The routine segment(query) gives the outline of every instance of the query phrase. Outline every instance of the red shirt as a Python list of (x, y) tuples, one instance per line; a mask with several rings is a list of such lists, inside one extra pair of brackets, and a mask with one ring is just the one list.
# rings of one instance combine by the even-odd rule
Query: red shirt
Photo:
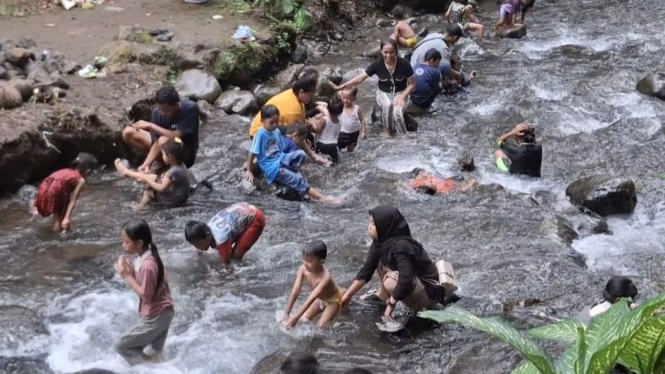
[(139, 305), (139, 316), (143, 318), (153, 318), (159, 316), (166, 310), (173, 307), (173, 302), (172, 297), (166, 276), (166, 272), (164, 272), (164, 279), (158, 290), (156, 286), (158, 275), (158, 264), (152, 255), (149, 251), (141, 256), (139, 271), (136, 278), (143, 291), (144, 298), (140, 298)]

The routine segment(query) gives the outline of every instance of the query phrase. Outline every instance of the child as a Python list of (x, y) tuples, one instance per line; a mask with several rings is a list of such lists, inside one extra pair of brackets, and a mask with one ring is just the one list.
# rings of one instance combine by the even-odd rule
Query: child
[(450, 62), (451, 68), (459, 73), (461, 77), (461, 80), (446, 78), (448, 85), (453, 88), (465, 87), (469, 86), (471, 82), (475, 77), (477, 73), (476, 71), (472, 71), (467, 78), (466, 74), (462, 71), (463, 67), (461, 59), (457, 56), (452, 56)]
[(190, 186), (192, 182), (192, 175), (187, 169), (184, 164), (186, 153), (183, 143), (178, 137), (167, 141), (162, 148), (162, 158), (164, 163), (170, 167), (166, 172), (160, 175), (156, 174), (150, 174), (129, 170), (118, 158), (115, 162), (116, 169), (121, 176), (133, 178), (139, 182), (147, 185), (149, 187), (144, 190), (139, 207), (144, 207), (154, 200), (163, 205), (170, 208), (184, 205), (188, 199), (190, 191)]
[(33, 214), (45, 217), (53, 215), (54, 224), (53, 230), (57, 232), (71, 229), (71, 216), (75, 207), (80, 194), (85, 185), (85, 179), (96, 165), (97, 161), (95, 157), (87, 153), (79, 153), (78, 157), (71, 163), (69, 168), (60, 170), (53, 173), (42, 182), (39, 188), (37, 195), (33, 204)]
[[(326, 327), (334, 318), (341, 309), (341, 301), (343, 294), (342, 290), (335, 284), (329, 271), (324, 267), (324, 263), (327, 256), (327, 246), (323, 241), (317, 240), (312, 242), (305, 246), (302, 252), (303, 256), (303, 264), (299, 267), (294, 285), (289, 298), (285, 311), (284, 320), (284, 324), (287, 328), (291, 328), (295, 327), (299, 319), (303, 317), (307, 320), (311, 320), (323, 311), (323, 313), (317, 325), (321, 328)], [(305, 279), (313, 290), (305, 302), (293, 318), (289, 318), (292, 309), (299, 295), (303, 281)]]
[(359, 142), (365, 139), (366, 129), (366, 122), (362, 110), (355, 104), (358, 90), (356, 87), (348, 87), (341, 90), (341, 95), (344, 106), (343, 112), (339, 117), (341, 124), (341, 131), (338, 140), (338, 148), (341, 150), (346, 148), (348, 153), (352, 153)]
[(135, 268), (128, 256), (121, 256), (115, 265), (115, 269), (125, 282), (139, 297), (139, 311), (140, 321), (122, 336), (115, 346), (115, 350), (132, 365), (138, 364), (144, 359), (151, 356), (143, 352), (146, 347), (151, 346), (153, 353), (159, 354), (163, 349), (171, 322), (174, 315), (173, 302), (163, 263), (159, 255), (157, 248), (153, 242), (150, 228), (147, 222), (141, 219), (134, 219), (124, 224), (121, 235), (124, 249), (128, 254), (140, 256), (139, 260), (138, 273), (135, 273)]
[(216, 248), (224, 264), (229, 264), (231, 259), (242, 260), (243, 256), (249, 251), (259, 238), (265, 228), (265, 216), (261, 210), (250, 204), (242, 202), (230, 206), (217, 214), (206, 224), (199, 221), (189, 221), (185, 228), (185, 237), (187, 241), (200, 251), (206, 251), (210, 248)]
[(435, 176), (425, 170), (420, 168), (416, 168), (411, 173), (414, 178), (410, 183), (410, 185), (416, 192), (431, 195), (452, 193), (457, 192), (466, 193), (478, 184), (477, 180), (460, 176), (452, 178), (443, 178)]
[[(297, 170), (306, 158), (305, 152), (301, 150), (289, 153), (283, 153), (282, 135), (277, 128), (279, 117), (279, 110), (273, 105), (265, 105), (261, 110), (260, 115), (264, 126), (254, 136), (250, 148), (247, 165), (253, 165), (254, 157), (258, 159), (259, 168), (265, 176), (268, 184), (278, 183), (294, 190), (301, 196), (307, 195), (316, 200), (325, 202), (329, 200), (318, 191), (310, 187), (306, 180)], [(245, 179), (252, 183), (254, 177), (250, 168), (245, 173)]]
[(339, 98), (335, 97), (331, 101), (328, 106), (329, 115), (325, 119), (325, 123), (318, 137), (316, 147), (316, 152), (328, 156), (332, 160), (333, 164), (337, 164), (339, 161), (339, 157), (338, 140), (342, 125), (341, 123), (340, 116), (344, 110), (344, 103)]
[(620, 276), (613, 276), (606, 284), (603, 294), (604, 301), (585, 308), (578, 316), (581, 321), (588, 324), (592, 318), (605, 312), (611, 308), (613, 304), (619, 302), (622, 298), (626, 298), (630, 300), (629, 306), (631, 310), (636, 306), (634, 302), (638, 294), (638, 290), (632, 280), (626, 277)]
[(401, 46), (408, 48), (412, 48), (416, 46), (417, 42), (417, 38), (416, 34), (413, 30), (408, 24), (405, 19), (404, 9), (400, 6), (396, 6), (393, 10), (393, 16), (396, 21), (393, 32), (390, 38), (396, 42)]
[[(497, 29), (502, 26), (520, 25), (524, 23), (526, 14), (530, 8), (534, 6), (536, 0), (504, 0), (504, 1), (500, 8), (500, 18), (496, 26)], [(517, 23), (517, 13), (521, 13), (521, 21)]]
[(482, 42), (484, 34), (484, 26), (480, 24), (473, 14), (473, 6), (469, 4), (467, 0), (453, 0), (450, 4), (448, 11), (446, 13), (446, 18), (449, 24), (456, 23), (461, 27), (463, 31), (474, 31), (478, 32), (479, 42)]

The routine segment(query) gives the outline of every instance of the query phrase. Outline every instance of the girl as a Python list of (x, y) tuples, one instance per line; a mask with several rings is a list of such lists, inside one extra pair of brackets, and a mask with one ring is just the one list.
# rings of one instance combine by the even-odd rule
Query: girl
[(455, 23), (459, 24), (463, 31), (474, 31), (478, 32), (479, 38), (478, 37), (479, 42), (482, 42), (484, 33), (484, 29), (483, 25), (479, 23), (473, 14), (473, 6), (469, 4), (467, 0), (453, 0), (446, 14), (446, 18), (449, 24), (451, 23)]
[(341, 131), (338, 140), (338, 148), (341, 150), (346, 148), (349, 153), (352, 153), (359, 142), (365, 139), (366, 129), (366, 124), (363, 112), (356, 103), (355, 105), (358, 89), (355, 87), (347, 87), (341, 91), (341, 95), (344, 106), (344, 112), (340, 115), (341, 127)]
[(145, 189), (139, 207), (143, 207), (154, 200), (167, 207), (176, 207), (184, 205), (188, 200), (192, 178), (191, 174), (187, 169), (184, 164), (186, 153), (183, 142), (178, 138), (166, 141), (163, 147), (162, 152), (162, 157), (165, 164), (169, 165), (169, 169), (161, 175), (143, 173), (130, 170), (124, 166), (121, 160), (117, 159), (115, 162), (116, 169), (121, 176), (133, 178), (149, 187)]
[[(500, 8), (500, 18), (496, 26), (497, 29), (502, 26), (506, 26), (519, 25), (524, 23), (526, 14), (530, 8), (534, 6), (536, 0), (504, 0)], [(518, 24), (517, 19), (517, 13), (521, 12), (521, 20)]]
[[(139, 311), (140, 321), (122, 336), (116, 345), (115, 350), (132, 365), (139, 363), (143, 360), (161, 352), (163, 349), (170, 325), (174, 315), (173, 302), (169, 286), (167, 281), (163, 264), (156, 247), (153, 242), (150, 228), (147, 222), (141, 219), (135, 219), (123, 224), (121, 235), (124, 249), (129, 255), (140, 255), (137, 275), (131, 260), (126, 256), (120, 256), (114, 268), (125, 282), (139, 297)], [(152, 354), (144, 353), (144, 348), (151, 346)]]
[(33, 205), (33, 214), (45, 217), (53, 215), (54, 223), (53, 230), (57, 232), (71, 229), (71, 216), (76, 204), (81, 191), (85, 185), (85, 179), (96, 165), (97, 161), (95, 157), (87, 153), (79, 153), (78, 157), (71, 163), (69, 168), (60, 170), (53, 173), (42, 182)]

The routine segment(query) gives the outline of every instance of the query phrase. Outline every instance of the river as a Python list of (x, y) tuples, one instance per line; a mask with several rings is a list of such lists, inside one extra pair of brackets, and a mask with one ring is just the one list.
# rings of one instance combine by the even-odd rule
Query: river
[[(635, 82), (661, 65), (665, 43), (660, 22), (665, 16), (665, 3), (653, 1), (561, 0), (555, 2), (539, 1), (528, 16), (529, 34), (524, 40), (488, 40), (480, 47), (467, 40), (459, 47), (467, 69), (480, 72), (466, 93), (436, 99), (436, 113), (423, 119), (417, 136), (382, 139), (373, 128), (370, 138), (336, 168), (306, 167), (305, 172), (312, 185), (345, 201), (340, 207), (282, 201), (258, 192), (247, 192), (241, 184), (248, 120), (239, 124), (237, 117), (217, 118), (202, 127), (202, 144), (194, 171), (199, 177), (213, 173), (214, 191), (195, 194), (186, 207), (139, 214), (151, 223), (175, 299), (176, 315), (167, 341), (164, 362), (129, 368), (111, 348), (122, 332), (137, 320), (137, 298), (114, 272), (113, 264), (121, 253), (120, 224), (135, 216), (129, 205), (139, 194), (140, 187), (111, 173), (99, 173), (85, 191), (74, 215), (75, 234), (66, 240), (50, 232), (50, 221), (31, 222), (23, 201), (17, 198), (0, 202), (0, 304), (20, 304), (43, 314), (50, 335), (0, 347), (0, 357), (24, 357), (37, 363), (34, 373), (67, 373), (101, 367), (118, 373), (247, 373), (258, 360), (278, 349), (298, 349), (316, 353), (327, 372), (336, 373), (358, 365), (379, 373), (507, 373), (521, 360), (518, 354), (487, 336), (454, 325), (438, 326), (419, 324), (396, 336), (381, 335), (374, 325), (382, 311), (355, 302), (342, 316), (334, 332), (321, 334), (305, 329), (291, 335), (280, 331), (276, 319), (282, 312), (300, 260), (300, 247), (312, 238), (326, 241), (330, 252), (326, 263), (338, 283), (348, 288), (370, 245), (367, 237), (368, 209), (379, 204), (396, 204), (409, 221), (414, 236), (435, 256), (452, 261), (458, 274), (462, 307), (486, 316), (502, 315), (523, 327), (546, 322), (542, 314), (559, 318), (576, 314), (588, 303), (599, 301), (605, 281), (616, 273), (633, 278), (643, 298), (661, 291), (665, 220), (661, 174), (665, 137), (662, 126), (665, 103), (637, 94)], [(563, 194), (569, 182), (592, 174), (615, 174), (633, 178), (638, 188), (638, 205), (633, 215), (612, 217), (607, 221), (614, 235), (590, 235), (569, 245), (557, 235), (555, 213), (571, 217), (579, 215)], [(242, 264), (222, 267), (214, 251), (201, 257), (184, 241), (183, 228), (188, 219), (207, 220), (225, 205), (245, 200), (265, 210), (268, 228)], [(541, 180), (499, 174), (493, 165), (492, 154), (496, 138), (523, 120), (535, 124), (544, 152)], [(407, 176), (398, 174), (420, 166), (447, 176), (456, 173), (455, 157), (466, 148), (475, 156), (480, 187), (465, 195), (434, 197), (416, 195), (406, 186)], [(342, 55), (326, 57), (318, 64), (341, 65), (347, 80), (370, 61), (353, 57), (368, 41), (341, 46)], [(368, 117), (372, 110), (374, 81), (361, 85), (359, 102)], [(532, 298), (542, 299), (541, 305), (503, 312), (503, 303)], [(485, 11), (479, 17), (490, 30), (497, 13)], [(528, 196), (536, 192), (549, 203), (537, 207)]]

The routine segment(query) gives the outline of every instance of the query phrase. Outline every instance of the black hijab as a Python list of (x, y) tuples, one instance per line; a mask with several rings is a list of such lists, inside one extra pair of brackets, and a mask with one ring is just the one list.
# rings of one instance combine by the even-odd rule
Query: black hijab
[(399, 210), (393, 206), (387, 205), (380, 205), (370, 210), (370, 214), (373, 218), (377, 233), (378, 238), (373, 244), (381, 249), (383, 262), (384, 264), (388, 261), (384, 261), (395, 251), (397, 251), (405, 246), (397, 245), (400, 241), (406, 241), (424, 251), (423, 247), (419, 242), (412, 238), (409, 225)]

